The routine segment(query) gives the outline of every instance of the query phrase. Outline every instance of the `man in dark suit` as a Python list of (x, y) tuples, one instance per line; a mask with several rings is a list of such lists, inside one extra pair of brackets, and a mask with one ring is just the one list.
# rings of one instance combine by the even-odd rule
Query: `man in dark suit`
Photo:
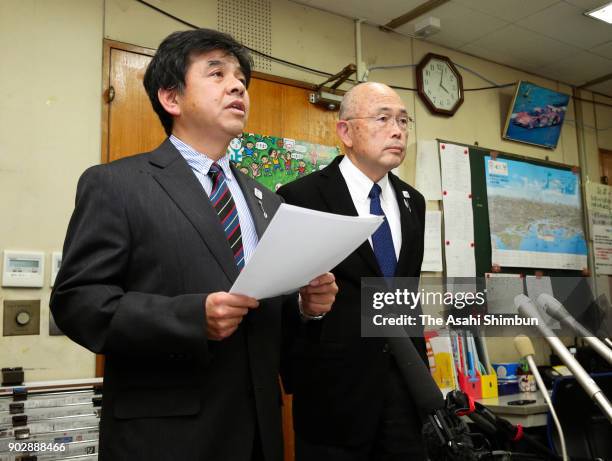
[[(400, 97), (388, 86), (377, 83), (365, 83), (352, 88), (343, 99), (336, 128), (346, 155), (337, 157), (327, 168), (282, 187), (278, 192), (288, 203), (322, 211), (348, 215), (385, 214), (386, 220), (373, 236), (333, 270), (340, 290), (332, 310), (321, 322), (307, 324), (295, 342), (289, 358), (297, 461), (417, 460), (425, 457), (420, 433), (421, 424), (405, 381), (401, 377), (395, 357), (402, 351), (395, 349), (383, 338), (362, 338), (360, 331), (360, 285), (362, 277), (419, 277), (423, 255), (425, 201), (421, 194), (390, 172), (404, 160), (410, 118)], [(417, 350), (425, 358), (425, 346), (422, 338), (413, 338)]]
[[(280, 199), (235, 169), (225, 154), (229, 141), (244, 130), (249, 108), (250, 58), (245, 48), (223, 33), (204, 29), (173, 33), (163, 41), (145, 73), (144, 85), (169, 138), (154, 151), (88, 169), (79, 180), (75, 209), (66, 236), (62, 264), (50, 302), (58, 326), (75, 341), (97, 353), (106, 354), (100, 447), (100, 460), (119, 460), (281, 461), (282, 445), (278, 375), (281, 334), (281, 313), (299, 320), (297, 296), (260, 300), (228, 292), (280, 204)], [(324, 274), (300, 290), (300, 308), (304, 317), (318, 317), (330, 310), (337, 289), (332, 274)]]

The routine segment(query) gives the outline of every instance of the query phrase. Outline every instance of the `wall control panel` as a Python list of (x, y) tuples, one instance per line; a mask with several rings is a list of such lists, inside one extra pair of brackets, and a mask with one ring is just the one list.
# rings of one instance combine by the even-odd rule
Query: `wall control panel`
[(50, 287), (53, 287), (55, 283), (55, 280), (60, 268), (62, 259), (62, 252), (56, 251), (57, 252), (52, 252), (51, 256), (51, 260), (50, 283)]
[(42, 287), (44, 274), (44, 252), (20, 251), (5, 250), (3, 254), (3, 264), (2, 287)]

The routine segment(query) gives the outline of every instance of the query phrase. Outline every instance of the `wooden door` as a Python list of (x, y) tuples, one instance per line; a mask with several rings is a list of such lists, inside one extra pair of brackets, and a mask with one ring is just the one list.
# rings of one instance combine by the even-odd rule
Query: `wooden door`
[[(148, 151), (159, 145), (166, 137), (160, 122), (153, 110), (142, 84), (145, 69), (155, 50), (148, 49), (106, 40), (104, 47), (104, 77), (103, 88), (102, 147), (101, 162), (105, 163), (126, 156)], [(336, 114), (309, 103), (308, 96), (313, 89), (311, 85), (254, 72), (249, 89), (251, 101), (251, 112), (245, 132), (289, 138), (327, 145), (336, 145), (335, 125)], [(283, 394), (283, 423), (285, 454), (285, 461), (294, 461), (294, 441), (292, 425), (291, 397)], [(96, 376), (103, 376), (103, 356), (98, 356), (96, 364)]]
[(103, 69), (105, 77), (104, 82), (102, 159), (103, 163), (154, 149), (165, 139), (166, 135), (143, 87), (143, 81), (144, 73), (154, 51), (153, 50), (115, 42), (107, 41), (104, 48), (104, 58)]
[(602, 183), (605, 184), (612, 185), (612, 151), (601, 149), (599, 150), (600, 164), (600, 178)]

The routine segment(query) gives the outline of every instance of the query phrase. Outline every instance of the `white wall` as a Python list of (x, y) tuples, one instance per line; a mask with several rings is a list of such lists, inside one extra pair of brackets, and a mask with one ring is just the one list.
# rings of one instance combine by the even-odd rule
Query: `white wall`
[[(3, 0), (0, 4), (0, 122), (0, 249), (7, 249), (53, 251), (61, 249), (68, 219), (72, 210), (77, 177), (85, 168), (99, 162), (100, 136), (100, 104), (103, 0)], [(48, 319), (49, 281), (45, 280), (45, 289), (0, 289), (0, 299), (42, 299), (41, 336), (0, 337), (0, 367), (22, 365), (30, 369), (27, 373), (28, 380), (93, 376), (94, 362), (92, 354), (62, 337), (48, 337)]]
[[(101, 66), (103, 37), (154, 49), (168, 33), (185, 27), (133, 0), (1, 0), (0, 5), (0, 52), (3, 58), (0, 70), (0, 249), (42, 250), (48, 253), (60, 249), (73, 203), (76, 181), (85, 168), (100, 161)], [(401, 173), (411, 183), (414, 179), (415, 140), (440, 138), (540, 158), (548, 155), (551, 160), (578, 165), (578, 143), (575, 122), (565, 123), (558, 149), (550, 151), (502, 140), (500, 134), (513, 89), (469, 92), (459, 112), (450, 119), (431, 116), (413, 92), (399, 92), (417, 121)], [(275, 56), (333, 73), (355, 60), (353, 21), (282, 0), (271, 0), (272, 52)], [(33, 369), (27, 372), (27, 380), (87, 377), (94, 375), (94, 356), (63, 337), (49, 337), (47, 333), (48, 300), (50, 291), (48, 280), (42, 290), (0, 289), (0, 299), (42, 299), (43, 312), (40, 336), (0, 337), (0, 366), (22, 366)], [(566, 86), (480, 59), (363, 25), (363, 58), (368, 66), (416, 63), (427, 51), (439, 52), (499, 83), (526, 79), (553, 89), (571, 92)], [(597, 178), (597, 147), (612, 149), (612, 130), (598, 131), (594, 127), (612, 127), (612, 109), (583, 102), (585, 144), (589, 177)], [(155, 5), (198, 25), (215, 28), (217, 24), (217, 0), (156, 0)], [(413, 68), (372, 72), (369, 79), (409, 87), (415, 87)], [(324, 80), (319, 76), (273, 63), (271, 74), (317, 83)], [(492, 356), (496, 360), (512, 360), (517, 357), (506, 341), (491, 341)], [(463, 71), (466, 88), (488, 86), (485, 82)], [(582, 92), (582, 98), (592, 99), (592, 93)], [(568, 117), (573, 119), (571, 106)]]

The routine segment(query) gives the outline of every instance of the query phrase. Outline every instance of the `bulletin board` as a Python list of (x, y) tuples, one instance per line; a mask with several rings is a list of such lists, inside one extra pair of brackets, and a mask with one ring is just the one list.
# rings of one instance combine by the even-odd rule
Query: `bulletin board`
[[(490, 272), (575, 276), (583, 275), (587, 268), (585, 229), (579, 167), (571, 166), (497, 151), (477, 146), (471, 146), (439, 140), (438, 142), (463, 146), (468, 150), (471, 176), (471, 192), (474, 232), (474, 248), (476, 268), (476, 276), (481, 277)], [(498, 248), (493, 247), (491, 234), (504, 240), (500, 245), (520, 251), (525, 250), (525, 254), (553, 252), (558, 248), (563, 252), (574, 243), (577, 260), (585, 265), (575, 263), (572, 268), (548, 268), (537, 264), (537, 257), (529, 264), (505, 264), (501, 261), (495, 261)], [(528, 194), (507, 183), (508, 193), (495, 195), (493, 199), (501, 202), (501, 215), (506, 215), (509, 224), (497, 223), (491, 214), (489, 197), (495, 182), (490, 168), (497, 166), (503, 168), (504, 164), (513, 171), (506, 172), (506, 183), (516, 181), (522, 172), (525, 182), (533, 182), (530, 187), (537, 190), (540, 198), (543, 194), (550, 196), (549, 203), (535, 203), (532, 212), (527, 209), (530, 204)], [(538, 216), (542, 214), (568, 215), (568, 196), (573, 197), (572, 220), (538, 221)], [(509, 227), (504, 235), (504, 226)], [(518, 261), (528, 261), (523, 257)], [(554, 247), (559, 241), (561, 246)]]
[[(441, 161), (442, 191), (444, 206), (444, 229), (445, 275), (450, 278), (459, 277), (477, 277), (476, 284), (487, 288), (487, 308), (490, 313), (515, 314), (514, 296), (519, 293), (527, 293), (534, 298), (538, 293), (548, 293), (560, 300), (572, 315), (593, 331), (606, 327), (602, 323), (603, 313), (587, 268), (587, 245), (584, 235), (584, 208), (579, 167), (525, 157), (480, 147), (438, 140)], [(535, 182), (535, 190), (539, 196), (557, 194), (563, 197), (555, 203), (543, 205), (543, 209), (529, 214), (528, 207), (520, 193), (512, 197), (517, 199), (502, 211), (505, 219), (520, 229), (509, 229), (523, 233), (520, 241), (514, 243), (517, 249), (535, 250), (528, 245), (524, 248), (524, 239), (549, 247), (559, 243), (550, 240), (560, 239), (562, 244), (574, 243), (583, 263), (572, 269), (553, 268), (535, 263), (521, 264), (526, 258), (521, 254), (516, 265), (495, 264), (496, 255), (492, 236), (499, 232), (491, 213), (491, 169), (507, 168), (507, 180), (522, 176), (521, 172), (530, 172), (524, 182)], [(463, 246), (467, 243), (471, 250), (455, 256), (452, 249), (457, 237), (448, 235), (448, 229), (460, 230), (470, 227), (461, 237)], [(566, 195), (574, 196), (573, 218), (551, 222), (538, 222), (538, 214), (547, 218), (556, 215), (563, 217), (568, 213), (568, 201)], [(444, 157), (450, 152), (455, 157), (446, 172)], [(448, 220), (460, 220), (460, 225), (448, 225)], [(463, 206), (464, 198), (469, 192), (469, 203)], [(537, 175), (534, 171), (547, 173), (544, 177)], [(448, 189), (445, 184), (454, 185), (456, 190)], [(450, 175), (451, 179), (445, 183), (444, 178)], [(446, 202), (450, 195), (451, 199), (448, 208)], [(503, 164), (489, 164), (492, 160)], [(457, 191), (464, 194), (457, 199)], [(457, 275), (457, 271), (471, 272)], [(495, 293), (488, 290), (497, 288)]]

